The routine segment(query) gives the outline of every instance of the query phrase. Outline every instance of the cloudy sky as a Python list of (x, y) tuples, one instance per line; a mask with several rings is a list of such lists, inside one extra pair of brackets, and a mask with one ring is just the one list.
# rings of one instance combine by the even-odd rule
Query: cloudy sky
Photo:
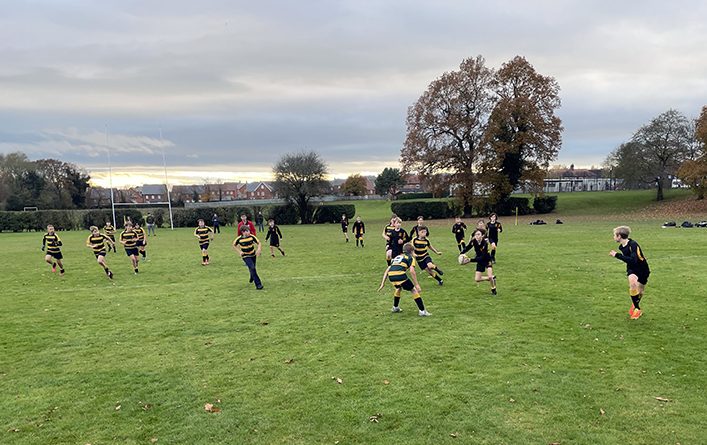
[(359, 172), (375, 174), (387, 166), (398, 166), (407, 109), (438, 75), (457, 68), (462, 59), (481, 54), (494, 69), (518, 54), (526, 57), (540, 73), (555, 77), (561, 87), (562, 108), (558, 111), (566, 130), (557, 164), (599, 165), (610, 151), (655, 116), (671, 108), (695, 118), (707, 100), (707, 2), (550, 0), (466, 1), (304, 0), (296, 1), (175, 0), (0, 1), (0, 153), (22, 150), (32, 159), (51, 157), (80, 164), (104, 185), (108, 162), (107, 133), (116, 185), (160, 181), (163, 146), (172, 183), (267, 178), (275, 161), (284, 153), (306, 149), (319, 151), (337, 177)]

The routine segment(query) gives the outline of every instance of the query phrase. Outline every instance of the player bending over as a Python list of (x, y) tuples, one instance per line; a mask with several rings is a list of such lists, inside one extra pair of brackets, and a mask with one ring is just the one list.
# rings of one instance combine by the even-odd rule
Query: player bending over
[[(413, 257), (414, 248), (412, 244), (408, 243), (403, 245), (403, 253), (392, 260), (391, 265), (387, 267), (378, 290), (379, 292), (384, 286), (387, 278), (395, 287), (392, 312), (395, 313), (403, 311), (399, 306), (401, 293), (403, 289), (411, 292), (414, 300), (418, 308), (420, 316), (427, 316), (431, 315), (425, 308), (421, 295), (421, 288), (418, 282), (415, 267), (415, 261)], [(411, 280), (407, 275), (407, 271), (410, 271)]]

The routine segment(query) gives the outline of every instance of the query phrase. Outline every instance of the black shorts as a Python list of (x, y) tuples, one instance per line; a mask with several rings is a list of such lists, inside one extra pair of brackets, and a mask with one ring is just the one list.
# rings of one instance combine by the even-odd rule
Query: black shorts
[(427, 269), (428, 265), (432, 262), (431, 257), (428, 255), (421, 259), (416, 259), (416, 261), (419, 266), (421, 270)]
[(61, 252), (51, 253), (47, 252), (47, 255), (51, 256), (55, 259), (59, 260), (63, 259), (63, 256)]
[(135, 248), (125, 248), (126, 255), (129, 256), (135, 256), (139, 255), (139, 252), (137, 247), (133, 247)]
[(499, 242), (499, 240), (497, 239), (493, 239), (489, 238), (489, 244), (493, 243), (494, 244), (497, 246)]
[(279, 240), (274, 239), (270, 239), (270, 244), (268, 244), (272, 247), (278, 247), (279, 249), (280, 242), (279, 244)]
[(139, 247), (144, 247), (145, 245), (145, 244), (144, 240), (137, 240), (136, 242), (136, 246)]
[(640, 271), (638, 272), (629, 270), (627, 273), (627, 277), (628, 276), (633, 274), (637, 276), (637, 278), (638, 282), (644, 285), (646, 285), (650, 274), (650, 271)]
[(356, 239), (362, 239), (364, 235), (363, 233), (356, 233), (355, 236)]
[(98, 252), (94, 252), (95, 257), (98, 258), (100, 256), (104, 256), (105, 258), (106, 254), (106, 251), (100, 251)]
[(348, 226), (346, 226), (342, 225), (342, 232), (345, 233), (348, 231)]
[(484, 272), (490, 267), (491, 267), (490, 263), (488, 260), (484, 259), (476, 262), (476, 271), (479, 272)]
[(463, 243), (465, 243), (465, 239), (463, 238), (459, 239), (456, 240), (459, 245)]
[(209, 245), (208, 241), (207, 243), (200, 243), (199, 246), (201, 250), (208, 250), (209, 246)]
[(408, 279), (404, 280), (406, 281), (398, 282), (393, 282), (395, 288), (402, 288), (403, 290), (410, 291), (414, 290), (415, 288), (414, 284)]

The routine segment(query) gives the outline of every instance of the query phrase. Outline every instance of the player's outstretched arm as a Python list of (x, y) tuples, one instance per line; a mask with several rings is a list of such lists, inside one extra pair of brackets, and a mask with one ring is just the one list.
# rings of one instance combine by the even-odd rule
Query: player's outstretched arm
[(378, 289), (379, 292), (384, 287), (389, 271), (390, 267), (387, 267), (384, 273), (382, 280)]

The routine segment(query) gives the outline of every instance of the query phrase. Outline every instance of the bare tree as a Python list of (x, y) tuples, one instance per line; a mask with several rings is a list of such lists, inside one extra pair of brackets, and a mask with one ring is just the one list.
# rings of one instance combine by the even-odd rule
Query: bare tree
[(279, 195), (291, 202), (298, 210), (302, 224), (311, 223), (313, 214), (310, 202), (313, 197), (321, 195), (327, 188), (329, 184), (325, 177), (327, 173), (327, 166), (317, 153), (312, 151), (293, 154), (285, 154), (273, 167), (275, 178), (275, 188)]

